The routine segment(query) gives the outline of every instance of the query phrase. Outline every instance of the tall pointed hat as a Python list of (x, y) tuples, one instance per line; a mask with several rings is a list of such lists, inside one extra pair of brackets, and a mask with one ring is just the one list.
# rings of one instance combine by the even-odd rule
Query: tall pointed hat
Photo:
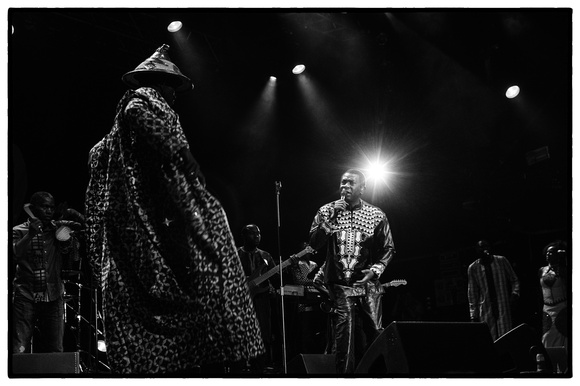
[(128, 72), (121, 77), (123, 81), (132, 88), (138, 88), (141, 86), (140, 75), (149, 74), (163, 74), (171, 78), (175, 82), (176, 86), (174, 87), (176, 92), (187, 91), (193, 88), (192, 82), (189, 78), (182, 74), (178, 67), (170, 60), (168, 53), (169, 45), (163, 43), (150, 57), (140, 64), (132, 71)]

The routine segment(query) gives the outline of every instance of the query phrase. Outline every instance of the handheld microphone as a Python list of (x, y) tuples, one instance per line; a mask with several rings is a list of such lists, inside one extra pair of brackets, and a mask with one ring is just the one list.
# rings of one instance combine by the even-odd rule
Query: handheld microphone
[[(345, 198), (345, 192), (343, 191), (341, 191), (341, 200), (344, 200)], [(336, 211), (337, 214), (343, 211), (343, 209), (342, 208), (338, 208)]]

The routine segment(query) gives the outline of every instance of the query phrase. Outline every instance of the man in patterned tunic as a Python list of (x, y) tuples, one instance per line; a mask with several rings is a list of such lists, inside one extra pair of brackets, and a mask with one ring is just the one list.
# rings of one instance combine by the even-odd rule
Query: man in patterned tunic
[(478, 257), (468, 268), (468, 295), (470, 318), (472, 322), (485, 322), (490, 330), (492, 338), (496, 340), (512, 329), (512, 313), (511, 309), (514, 303), (519, 297), (520, 285), (519, 280), (507, 257), (491, 254), (491, 244), (486, 240), (479, 240), (476, 245), (476, 253)]
[(133, 71), (123, 75), (123, 81), (133, 88), (126, 92), (118, 104), (113, 128), (89, 153), (90, 179), (86, 194), (88, 252), (95, 279), (102, 289), (107, 358), (113, 372), (123, 374), (185, 374), (201, 372), (206, 374), (245, 362), (263, 353), (264, 349), (254, 309), (244, 282), (244, 274), (225, 213), (220, 203), (206, 190), (204, 178), (193, 156), (177, 115), (171, 107), (177, 92), (191, 90), (193, 85), (168, 58), (168, 45), (164, 45)]
[[(349, 169), (342, 175), (340, 185), (341, 199), (322, 206), (318, 211), (313, 221), (310, 232), (310, 245), (317, 250), (325, 249), (326, 255), (325, 263), (314, 279), (318, 282), (323, 282), (328, 289), (336, 308), (336, 319), (334, 335), (337, 373), (353, 373), (356, 365), (368, 347), (382, 330), (382, 290), (378, 279), (394, 256), (395, 251), (388, 219), (383, 211), (361, 199), (366, 183), (364, 173), (355, 169)], [(361, 316), (362, 326), (356, 326), (357, 314)], [(366, 334), (356, 334), (362, 327)]]

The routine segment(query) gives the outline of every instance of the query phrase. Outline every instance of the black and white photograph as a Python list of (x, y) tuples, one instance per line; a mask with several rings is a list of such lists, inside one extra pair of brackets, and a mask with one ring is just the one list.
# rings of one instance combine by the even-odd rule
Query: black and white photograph
[(11, 379), (42, 378), (235, 378), (380, 378), (395, 379), (484, 378), (503, 379), (572, 378), (572, 310), (573, 8), (564, 6), (497, 8), (386, 8), (388, 2), (372, 7), (177, 7), (46, 7), (7, 7), (6, 204), (5, 376)]

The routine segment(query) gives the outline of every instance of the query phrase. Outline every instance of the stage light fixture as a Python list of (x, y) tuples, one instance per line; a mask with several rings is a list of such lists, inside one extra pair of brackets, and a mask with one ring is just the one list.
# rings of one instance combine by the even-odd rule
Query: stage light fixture
[(298, 64), (293, 68), (292, 73), (297, 75), (302, 73), (304, 72), (306, 67), (302, 64)]
[(270, 76), (269, 80), (270, 78), (270, 82), (271, 80), (273, 82), (277, 80), (278, 79), (274, 76)]
[(174, 21), (170, 23), (167, 28), (168, 31), (174, 33), (179, 31), (182, 27), (182, 22), (178, 21)]
[(511, 86), (506, 90), (505, 96), (510, 99), (517, 97), (520, 91), (520, 90), (519, 86), (515, 85)]

